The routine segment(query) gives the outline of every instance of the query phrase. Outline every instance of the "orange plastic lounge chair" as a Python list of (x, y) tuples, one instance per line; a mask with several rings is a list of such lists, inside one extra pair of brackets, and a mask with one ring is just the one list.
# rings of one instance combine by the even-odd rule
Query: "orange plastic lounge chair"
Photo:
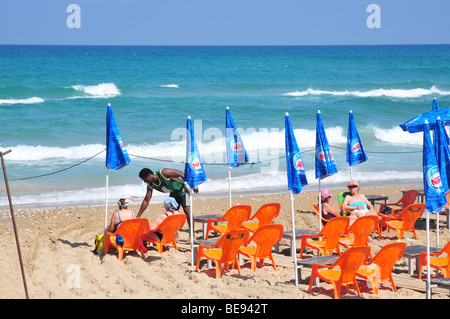
[[(322, 229), (319, 233), (315, 234), (307, 235), (303, 235), (301, 241), (300, 255), (300, 259), (302, 259), (304, 248), (309, 247), (320, 251), (321, 255), (325, 255), (329, 252), (337, 251), (340, 255), (339, 245), (338, 245), (340, 237), (345, 233), (348, 227), (350, 221), (349, 217), (341, 216), (343, 217), (335, 217), (328, 221), (328, 222)], [(312, 237), (320, 237), (320, 240), (312, 240), (308, 241), (307, 239)]]
[(356, 288), (358, 295), (362, 295), (360, 293), (359, 287), (356, 281), (356, 273), (360, 266), (368, 259), (370, 251), (370, 247), (361, 246), (359, 247), (352, 247), (347, 250), (331, 265), (325, 265), (317, 263), (313, 264), (308, 292), (309, 293), (311, 292), (314, 280), (317, 277), (333, 285), (335, 299), (340, 299), (342, 285), (346, 285), (353, 284)]
[(248, 241), (249, 235), (249, 230), (243, 229), (239, 229), (235, 230), (232, 230), (222, 235), (219, 239), (213, 246), (209, 246), (202, 244), (199, 245), (197, 256), (196, 270), (198, 271), (201, 257), (204, 257), (214, 262), (216, 270), (216, 278), (221, 278), (222, 269), (222, 264), (225, 264), (225, 269), (228, 270), (228, 264), (231, 263), (236, 264), (238, 269), (239, 275), (241, 275), (240, 266), (237, 257), (238, 252), (242, 245)]
[[(366, 216), (362, 216), (356, 219), (354, 223), (349, 227), (345, 234), (346, 236), (340, 238), (339, 243), (343, 246), (347, 248), (359, 246), (368, 246), (368, 239), (371, 233), (378, 230), (379, 221), (378, 216), (374, 215), (368, 215)], [(351, 233), (354, 236), (350, 236)]]
[(324, 218), (322, 213), (322, 216), (320, 216), (319, 209), (318, 205), (316, 205), (312, 202), (310, 202), (310, 204), (314, 210), (314, 211), (319, 219), (320, 218), (321, 218), (322, 224), (324, 227), (329, 220)]
[(416, 240), (417, 238), (414, 226), (418, 218), (421, 217), (424, 212), (425, 208), (425, 204), (421, 203), (417, 203), (408, 206), (394, 219), (389, 218), (384, 221), (384, 224), (380, 225), (379, 232), (380, 237), (381, 235), (381, 228), (385, 225), (388, 229), (395, 229), (398, 233), (398, 239), (403, 239), (403, 233), (407, 231), (412, 231)]
[(396, 217), (398, 212), (400, 211), (404, 208), (412, 204), (414, 204), (418, 196), (418, 191), (416, 190), (409, 190), (399, 201), (395, 203), (391, 203), (381, 204), (380, 207), (379, 212), (381, 213), (383, 208), (386, 206), (397, 206), (392, 209), (391, 214), (387, 215), (388, 214), (379, 214), (386, 217)]
[[(107, 254), (111, 245), (115, 247), (118, 251), (118, 256), (119, 260), (123, 260), (123, 255), (124, 251), (134, 250), (139, 251), (142, 257), (144, 258), (144, 252), (141, 248), (139, 244), (141, 235), (149, 231), (149, 223), (147, 219), (141, 218), (131, 219), (125, 220), (119, 225), (114, 233), (107, 233), (105, 237), (105, 254)], [(118, 233), (123, 237), (124, 241), (123, 245), (117, 245), (114, 239), (117, 235)]]
[(406, 247), (406, 243), (402, 242), (394, 242), (383, 246), (373, 258), (358, 269), (357, 276), (370, 281), (372, 285), (373, 294), (378, 295), (379, 283), (382, 281), (389, 281), (392, 285), (394, 292), (397, 292), (392, 275), (392, 271), (396, 262), (400, 260), (402, 257)]
[(261, 206), (253, 216), (248, 220), (253, 220), (257, 219), (257, 222), (250, 222), (242, 224), (242, 228), (250, 230), (251, 232), (255, 232), (258, 228), (262, 226), (271, 224), (272, 220), (277, 217), (280, 211), (281, 207), (281, 203), (268, 203)]
[(164, 219), (154, 232), (159, 231), (163, 234), (162, 238), (159, 242), (147, 237), (144, 233), (141, 238), (142, 241), (147, 241), (156, 244), (158, 252), (162, 253), (165, 245), (173, 245), (177, 251), (178, 250), (175, 239), (177, 233), (184, 225), (186, 221), (186, 214), (173, 214), (175, 215), (170, 215)]
[[(248, 205), (236, 205), (231, 207), (230, 207), (228, 211), (219, 219), (209, 219), (207, 223), (206, 233), (205, 238), (207, 241), (210, 230), (223, 234), (229, 231), (241, 228), (243, 223), (250, 218), (251, 210), (252, 212), (252, 207)], [(214, 223), (219, 223), (225, 221), (228, 223), (224, 225), (214, 225)]]
[(272, 262), (274, 270), (277, 270), (275, 262), (272, 255), (272, 249), (275, 243), (281, 241), (283, 234), (283, 226), (279, 224), (272, 224), (259, 227), (253, 235), (246, 244), (247, 245), (253, 242), (257, 245), (255, 246), (248, 246), (239, 248), (239, 253), (250, 258), (251, 260), (251, 270), (256, 272), (256, 263), (257, 259), (260, 259), (261, 264), (264, 264), (264, 259), (269, 258)]
[[(438, 252), (430, 253), (430, 266), (439, 270), (442, 271), (444, 278), (450, 277), (450, 240), (442, 250)], [(422, 277), (422, 267), (427, 265), (426, 258), (426, 252), (422, 252), (420, 256), (419, 265), (419, 279), (423, 278)]]

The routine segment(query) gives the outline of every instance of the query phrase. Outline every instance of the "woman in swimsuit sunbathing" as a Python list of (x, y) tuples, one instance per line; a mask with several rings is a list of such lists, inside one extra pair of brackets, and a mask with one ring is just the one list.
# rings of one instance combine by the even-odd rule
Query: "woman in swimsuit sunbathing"
[(344, 210), (351, 211), (357, 217), (368, 215), (377, 215), (376, 211), (375, 211), (373, 206), (367, 199), (365, 195), (359, 193), (359, 185), (357, 181), (353, 181), (348, 184), (348, 187), (351, 194), (346, 196), (343, 202), (342, 206)]
[[(128, 205), (132, 202), (124, 198), (121, 198), (118, 202), (118, 204), (119, 210), (116, 210), (113, 214), (111, 218), (110, 225), (105, 230), (105, 237), (108, 232), (115, 233), (115, 230), (116, 232), (118, 226), (125, 220), (135, 218), (133, 211), (128, 209)], [(115, 241), (119, 244), (123, 243), (123, 238), (118, 241)]]
[[(163, 221), (163, 220), (169, 216), (174, 214), (178, 214), (179, 205), (178, 204), (174, 198), (170, 197), (169, 197), (165, 200), (164, 205), (166, 212), (158, 216), (155, 220), (150, 226), (150, 228), (149, 233), (145, 234), (145, 238), (146, 237), (155, 241), (160, 242), (162, 238), (163, 234), (159, 231), (155, 232), (155, 231), (158, 227)], [(175, 240), (179, 240), (178, 233), (175, 237)]]

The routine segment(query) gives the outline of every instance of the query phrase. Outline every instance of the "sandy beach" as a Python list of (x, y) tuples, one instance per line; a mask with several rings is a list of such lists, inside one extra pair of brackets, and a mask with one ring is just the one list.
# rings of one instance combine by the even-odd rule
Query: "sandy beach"
[[(144, 260), (135, 252), (126, 253), (123, 261), (119, 261), (114, 250), (106, 255), (92, 253), (95, 236), (103, 232), (104, 218), (104, 207), (65, 207), (59, 208), (15, 210), (15, 214), (30, 299), (89, 299), (93, 298), (158, 299), (333, 299), (333, 286), (323, 282), (308, 294), (309, 273), (303, 277), (304, 281), (296, 287), (293, 267), (279, 266), (276, 272), (267, 260), (265, 266), (257, 268), (256, 272), (251, 271), (249, 262), (242, 265), (242, 276), (235, 269), (224, 273), (221, 279), (214, 278), (214, 269), (208, 269), (206, 263), (202, 263), (201, 269), (197, 273), (190, 263), (191, 255), (189, 250), (181, 248), (177, 251), (172, 247), (160, 254), (154, 249), (150, 249)], [(3, 256), (0, 261), (4, 276), (0, 277), (0, 296), (5, 299), (20, 299), (25, 298), (12, 224), (8, 211), (1, 211), (0, 244)], [(378, 297), (374, 295), (365, 281), (360, 281), (361, 298), (353, 287), (342, 295), (342, 299), (425, 299), (425, 292), (396, 284), (399, 292), (393, 292), (390, 283), (382, 283)], [(251, 204), (254, 212), (263, 204), (269, 202), (278, 202), (282, 204), (281, 212), (274, 222), (283, 225), (285, 230), (291, 230), (291, 210), (289, 194), (269, 195), (239, 196), (233, 198), (233, 204)], [(312, 211), (309, 202), (315, 200), (318, 192), (306, 192), (295, 196), (295, 216), (296, 228), (318, 230), (318, 220)], [(228, 209), (228, 198), (198, 199), (194, 197), (194, 211), (196, 215), (222, 214)], [(389, 202), (396, 202), (405, 188), (395, 187), (390, 188), (366, 187), (362, 186), (361, 193), (390, 196)], [(404, 241), (409, 245), (426, 245), (425, 214), (416, 224), (418, 240), (414, 240), (412, 233), (406, 233)], [(398, 240), (396, 232), (384, 232), (380, 239), (373, 233), (370, 246), (375, 254), (383, 245)], [(407, 259), (402, 258), (394, 269), (394, 274), (419, 282), (416, 275), (408, 276)], [(440, 248), (450, 240), (450, 231), (445, 228), (445, 216), (440, 216)], [(151, 204), (143, 216), (151, 221), (164, 210), (161, 204)], [(431, 233), (430, 238), (432, 247), (436, 243), (435, 216), (430, 221)], [(180, 233), (181, 239), (187, 242), (189, 238), (189, 230), (187, 223)], [(289, 252), (288, 240), (281, 241), (281, 254), (288, 256)], [(441, 292), (432, 294), (433, 299), (447, 299), (450, 295)], [(195, 223), (195, 237), (202, 237), (202, 224)], [(317, 256), (317, 252), (307, 249), (306, 257)], [(338, 193), (343, 190), (331, 190), (335, 204)], [(140, 204), (135, 202), (130, 208), (137, 212)], [(443, 276), (433, 271), (431, 276)], [(115, 208), (110, 207), (109, 216)]]

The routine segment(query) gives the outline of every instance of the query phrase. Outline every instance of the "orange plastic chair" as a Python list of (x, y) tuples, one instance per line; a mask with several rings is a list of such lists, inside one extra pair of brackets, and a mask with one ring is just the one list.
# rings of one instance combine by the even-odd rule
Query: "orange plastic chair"
[(331, 265), (325, 265), (317, 263), (313, 264), (308, 292), (309, 293), (311, 292), (314, 280), (317, 277), (333, 285), (335, 299), (340, 299), (342, 285), (348, 286), (346, 285), (353, 284), (356, 288), (359, 297), (361, 294), (356, 279), (356, 273), (360, 266), (368, 259), (370, 252), (370, 247), (361, 246), (359, 247), (352, 247), (347, 250)]
[(395, 243), (390, 243), (382, 247), (374, 257), (359, 268), (356, 275), (371, 282), (373, 294), (378, 295), (379, 283), (382, 281), (389, 281), (392, 285), (394, 293), (397, 291), (392, 275), (392, 271), (395, 265), (395, 263), (401, 259), (404, 253), (407, 244), (403, 242), (393, 242)]
[[(307, 235), (303, 235), (301, 239), (300, 259), (302, 259), (304, 248), (309, 247), (320, 251), (321, 255), (325, 255), (329, 252), (337, 251), (340, 256), (339, 244), (339, 240), (344, 233), (347, 229), (350, 221), (349, 217), (341, 216), (343, 217), (335, 217), (328, 221), (328, 222), (322, 229), (319, 233), (315, 234)], [(321, 237), (321, 240), (312, 240), (308, 241), (307, 239), (313, 237)]]
[(417, 237), (414, 226), (418, 218), (421, 217), (425, 210), (425, 204), (421, 203), (415, 203), (417, 204), (412, 204), (403, 209), (401, 213), (395, 218), (389, 218), (385, 220), (383, 225), (383, 219), (378, 232), (381, 237), (382, 227), (387, 226), (388, 230), (391, 229), (398, 231), (398, 239), (403, 239), (403, 233), (407, 231), (412, 231), (416, 240)]
[[(207, 223), (206, 233), (205, 238), (207, 241), (210, 230), (215, 231), (221, 234), (224, 234), (229, 231), (241, 228), (244, 222), (249, 219), (252, 209), (251, 205), (236, 205), (229, 208), (227, 212), (219, 219), (209, 219)], [(228, 223), (224, 225), (214, 225), (214, 223), (224, 222), (223, 221)]]
[(319, 219), (320, 217), (321, 219), (323, 227), (324, 226), (326, 225), (329, 220), (324, 218), (322, 213), (322, 216), (320, 216), (319, 210), (319, 206), (314, 204), (313, 202), (310, 202), (310, 204), (314, 210), (314, 211)]
[[(118, 256), (119, 260), (123, 260), (123, 255), (124, 251), (134, 250), (139, 252), (144, 259), (144, 252), (141, 248), (139, 244), (141, 235), (149, 231), (149, 223), (147, 219), (141, 218), (131, 219), (125, 220), (118, 226), (116, 231), (113, 233), (108, 232), (105, 237), (105, 254), (107, 254), (110, 246), (114, 246), (118, 251)], [(117, 245), (114, 239), (117, 235), (118, 233), (123, 237), (124, 241), (123, 245)]]
[[(416, 190), (409, 190), (399, 201), (395, 203), (391, 203), (381, 204), (379, 209), (380, 215), (387, 217), (396, 217), (399, 210), (401, 210), (406, 207), (412, 204), (414, 204), (418, 196), (418, 191)], [(381, 214), (382, 210), (385, 206), (400, 206), (393, 209), (390, 215), (385, 214)]]
[(259, 227), (253, 235), (246, 244), (247, 245), (253, 242), (257, 245), (255, 246), (250, 246), (242, 247), (239, 249), (239, 253), (250, 258), (251, 260), (251, 270), (256, 272), (256, 263), (257, 259), (260, 259), (260, 263), (264, 264), (264, 259), (269, 258), (272, 262), (274, 270), (277, 270), (275, 262), (272, 255), (272, 249), (275, 243), (281, 241), (283, 234), (283, 226), (279, 224), (271, 224)]
[[(371, 233), (378, 230), (379, 221), (378, 216), (374, 215), (369, 215), (365, 216), (362, 216), (356, 219), (354, 223), (349, 227), (345, 234), (346, 236), (339, 239), (339, 244), (347, 248), (359, 246), (368, 246), (368, 239)], [(353, 234), (353, 237), (348, 235)]]
[(255, 222), (251, 222), (242, 224), (242, 228), (250, 230), (251, 232), (255, 232), (258, 228), (265, 225), (269, 225), (278, 215), (280, 211), (281, 207), (281, 203), (268, 203), (261, 206), (257, 211), (249, 220), (254, 220), (255, 218), (259, 221)]
[(177, 251), (178, 250), (175, 239), (177, 233), (184, 225), (186, 221), (186, 214), (173, 214), (175, 215), (170, 215), (164, 219), (154, 232), (159, 231), (163, 234), (162, 238), (159, 242), (152, 239), (143, 234), (141, 238), (142, 241), (147, 241), (156, 244), (158, 252), (162, 253), (165, 245), (173, 245)]
[[(450, 240), (444, 247), (441, 251), (437, 252), (430, 252), (430, 266), (443, 272), (444, 279), (450, 277)], [(427, 265), (426, 256), (426, 252), (422, 252), (420, 256), (419, 265), (419, 279), (423, 278), (422, 277), (422, 268)]]
[(240, 276), (241, 275), (241, 271), (237, 256), (238, 252), (242, 245), (248, 241), (249, 235), (249, 230), (243, 229), (238, 229), (236, 230), (232, 230), (222, 235), (219, 239), (213, 246), (209, 246), (202, 244), (199, 245), (197, 256), (196, 270), (198, 271), (201, 257), (204, 257), (214, 262), (216, 270), (216, 278), (220, 278), (222, 271), (222, 264), (224, 264), (227, 271), (229, 262), (230, 263), (236, 264)]

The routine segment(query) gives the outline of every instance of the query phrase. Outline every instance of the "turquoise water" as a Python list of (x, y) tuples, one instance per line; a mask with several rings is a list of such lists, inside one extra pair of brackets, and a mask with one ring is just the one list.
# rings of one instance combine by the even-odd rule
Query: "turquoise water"
[[(314, 179), (314, 156), (316, 113), (320, 110), (339, 172), (321, 182), (329, 188), (342, 187), (348, 181), (350, 171), (345, 159), (348, 112), (352, 110), (369, 160), (353, 168), (353, 176), (364, 185), (421, 183), (421, 155), (422, 133), (410, 134), (401, 130), (398, 125), (421, 113), (431, 110), (433, 98), (437, 98), (440, 108), (450, 107), (450, 45), (435, 46), (233, 46), (229, 47), (77, 46), (0, 46), (0, 150), (13, 150), (5, 158), (15, 205), (103, 204), (105, 196), (105, 152), (85, 162), (56, 174), (51, 173), (77, 164), (101, 152), (105, 148), (106, 104), (111, 103), (121, 135), (132, 160), (131, 164), (120, 170), (109, 172), (109, 197), (115, 202), (118, 197), (130, 197), (139, 201), (145, 192), (145, 187), (137, 175), (141, 168), (171, 167), (184, 170), (186, 117), (192, 117), (208, 181), (200, 186), (200, 193), (207, 196), (228, 194), (228, 170), (225, 161), (225, 108), (229, 106), (253, 163), (232, 170), (233, 193), (287, 191), (284, 157), (284, 114), (289, 112), (307, 172), (309, 184), (305, 189), (315, 189), (318, 181)], [(0, 207), (8, 205), (3, 185), (0, 194)], [(46, 174), (51, 174), (37, 178), (27, 178)]]

